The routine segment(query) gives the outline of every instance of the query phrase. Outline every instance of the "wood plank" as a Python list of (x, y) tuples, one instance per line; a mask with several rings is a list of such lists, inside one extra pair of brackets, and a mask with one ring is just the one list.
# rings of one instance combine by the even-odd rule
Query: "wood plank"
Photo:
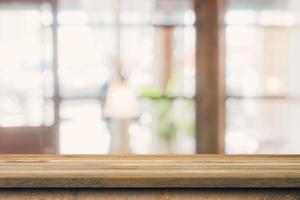
[(39, 199), (48, 200), (83, 200), (87, 199), (92, 200), (129, 200), (189, 200), (238, 200), (242, 199), (249, 200), (259, 200), (263, 199), (274, 200), (298, 200), (300, 197), (300, 191), (296, 189), (220, 189), (172, 189), (174, 190), (166, 189), (64, 189), (66, 190), (58, 189), (9, 189), (5, 190), (3, 188), (0, 192), (0, 200), (14, 200), (18, 199), (27, 200), (41, 200)]
[(46, 155), (0, 155), (0, 187), (20, 187), (27, 188), (44, 187), (71, 188), (75, 187), (82, 188), (90, 187), (105, 188), (180, 188), (212, 188), (220, 187), (233, 188), (255, 188), (259, 187), (266, 188), (270, 187), (283, 188), (294, 188), (300, 187), (300, 156), (296, 155), (282, 156), (273, 156), (269, 155), (255, 156), (231, 156), (221, 155), (159, 156), (80, 156)]
[(224, 11), (225, 9), (224, 0), (200, 0), (195, 2), (196, 24), (196, 95), (196, 145), (197, 153), (224, 153), (225, 117), (225, 104), (226, 96), (225, 85), (224, 42), (225, 38), (224, 29)]

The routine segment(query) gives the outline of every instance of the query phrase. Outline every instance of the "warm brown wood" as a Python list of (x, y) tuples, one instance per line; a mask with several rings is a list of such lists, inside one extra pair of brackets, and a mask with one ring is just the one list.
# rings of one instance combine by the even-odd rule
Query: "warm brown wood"
[(196, 111), (197, 153), (224, 153), (225, 118), (225, 106), (226, 94), (225, 89), (224, 46), (224, 27), (223, 23), (224, 19), (224, 0), (195, 0), (196, 26), (196, 36), (197, 40), (196, 45), (196, 100)]
[(4, 128), (0, 127), (0, 153), (12, 154), (13, 153), (34, 153), (39, 154), (37, 153), (42, 153), (42, 143), (41, 136), (43, 129), (38, 127), (6, 127)]
[(294, 189), (276, 189), (278, 190), (270, 189), (223, 189), (175, 189), (171, 190), (163, 189), (101, 189), (68, 189), (64, 190), (58, 189), (25, 189), (21, 190), (17, 189), (11, 189), (3, 190), (0, 190), (0, 200), (14, 200), (18, 199), (27, 200), (41, 200), (39, 199), (48, 200), (99, 200), (144, 200), (242, 200), (298, 200), (300, 197), (300, 190)]
[(236, 156), (214, 155), (188, 156), (75, 156), (29, 155), (25, 156), (17, 155), (0, 155), (0, 187), (6, 188), (11, 187), (34, 188), (38, 187), (79, 188), (95, 187), (100, 188), (145, 188), (211, 188), (264, 188), (268, 187), (277, 188), (291, 188), (300, 187), (300, 156), (293, 155), (285, 156)]
[(50, 136), (53, 132), (52, 127), (44, 127), (0, 127), (0, 154), (39, 154), (47, 152), (53, 148), (53, 144), (51, 140), (46, 136)]

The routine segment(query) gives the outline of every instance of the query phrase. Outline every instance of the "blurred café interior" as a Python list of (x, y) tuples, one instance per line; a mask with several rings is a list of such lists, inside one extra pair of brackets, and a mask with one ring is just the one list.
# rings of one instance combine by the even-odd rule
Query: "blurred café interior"
[(213, 153), (238, 154), (300, 154), (300, 78), (300, 0), (0, 0), (0, 153), (7, 154), (15, 153), (34, 154), (209, 154)]

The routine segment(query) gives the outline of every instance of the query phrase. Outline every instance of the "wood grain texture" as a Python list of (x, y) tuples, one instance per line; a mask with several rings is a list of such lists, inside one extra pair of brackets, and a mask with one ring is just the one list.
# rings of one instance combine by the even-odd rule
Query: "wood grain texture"
[(27, 188), (45, 187), (62, 188), (214, 188), (218, 187), (225, 188), (300, 188), (300, 156), (295, 155), (283, 156), (241, 156), (211, 155), (177, 156), (86, 156), (42, 155), (0, 155), (0, 187), (5, 188), (12, 188), (16, 187)]
[(225, 0), (196, 0), (195, 3), (196, 25), (196, 95), (196, 135), (197, 153), (205, 154), (220, 154), (224, 153), (225, 135), (226, 98), (225, 69), (225, 43), (224, 24)]
[(58, 189), (24, 189), (22, 190), (14, 189), (2, 190), (0, 192), (0, 200), (13, 200), (17, 199), (28, 200), (82, 200), (88, 199), (91, 200), (242, 200), (300, 200), (300, 191), (293, 189), (276, 189), (278, 190), (270, 189), (171, 189), (173, 190), (167, 189), (64, 189), (66, 190)]

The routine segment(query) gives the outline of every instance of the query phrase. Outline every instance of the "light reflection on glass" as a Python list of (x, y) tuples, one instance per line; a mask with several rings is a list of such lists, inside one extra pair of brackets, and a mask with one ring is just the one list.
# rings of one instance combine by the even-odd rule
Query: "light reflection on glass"
[[(116, 1), (112, 0), (99, 1), (89, 0), (59, 0), (57, 45), (58, 49), (58, 73), (59, 93), (55, 90), (53, 78), (54, 67), (53, 46), (53, 18), (49, 4), (40, 4), (36, 5), (27, 3), (7, 5), (1, 3), (0, 10), (0, 52), (1, 56), (0, 63), (0, 127), (33, 127), (37, 128), (45, 126), (52, 131), (54, 125), (60, 124), (61, 153), (108, 153), (114, 123), (102, 117), (102, 107), (104, 103), (108, 85), (116, 78), (115, 66), (116, 52), (115, 24), (116, 16)], [(194, 153), (194, 105), (193, 98), (195, 94), (195, 37), (193, 4), (191, 0), (167, 0), (163, 2), (154, 0), (121, 0), (121, 61), (124, 74), (128, 80), (129, 84), (140, 98), (144, 107), (141, 113), (141, 117), (132, 122), (129, 128), (132, 146), (135, 153)], [(156, 55), (158, 50), (163, 46), (163, 36), (167, 29), (171, 30), (170, 35), (174, 48), (170, 49), (172, 68), (164, 86), (162, 82), (165, 63), (164, 58)], [(167, 116), (167, 120), (157, 121), (157, 117)], [(185, 115), (181, 115), (180, 107), (185, 107)], [(58, 121), (53, 120), (59, 114)], [(59, 110), (54, 110), (59, 106)]]

